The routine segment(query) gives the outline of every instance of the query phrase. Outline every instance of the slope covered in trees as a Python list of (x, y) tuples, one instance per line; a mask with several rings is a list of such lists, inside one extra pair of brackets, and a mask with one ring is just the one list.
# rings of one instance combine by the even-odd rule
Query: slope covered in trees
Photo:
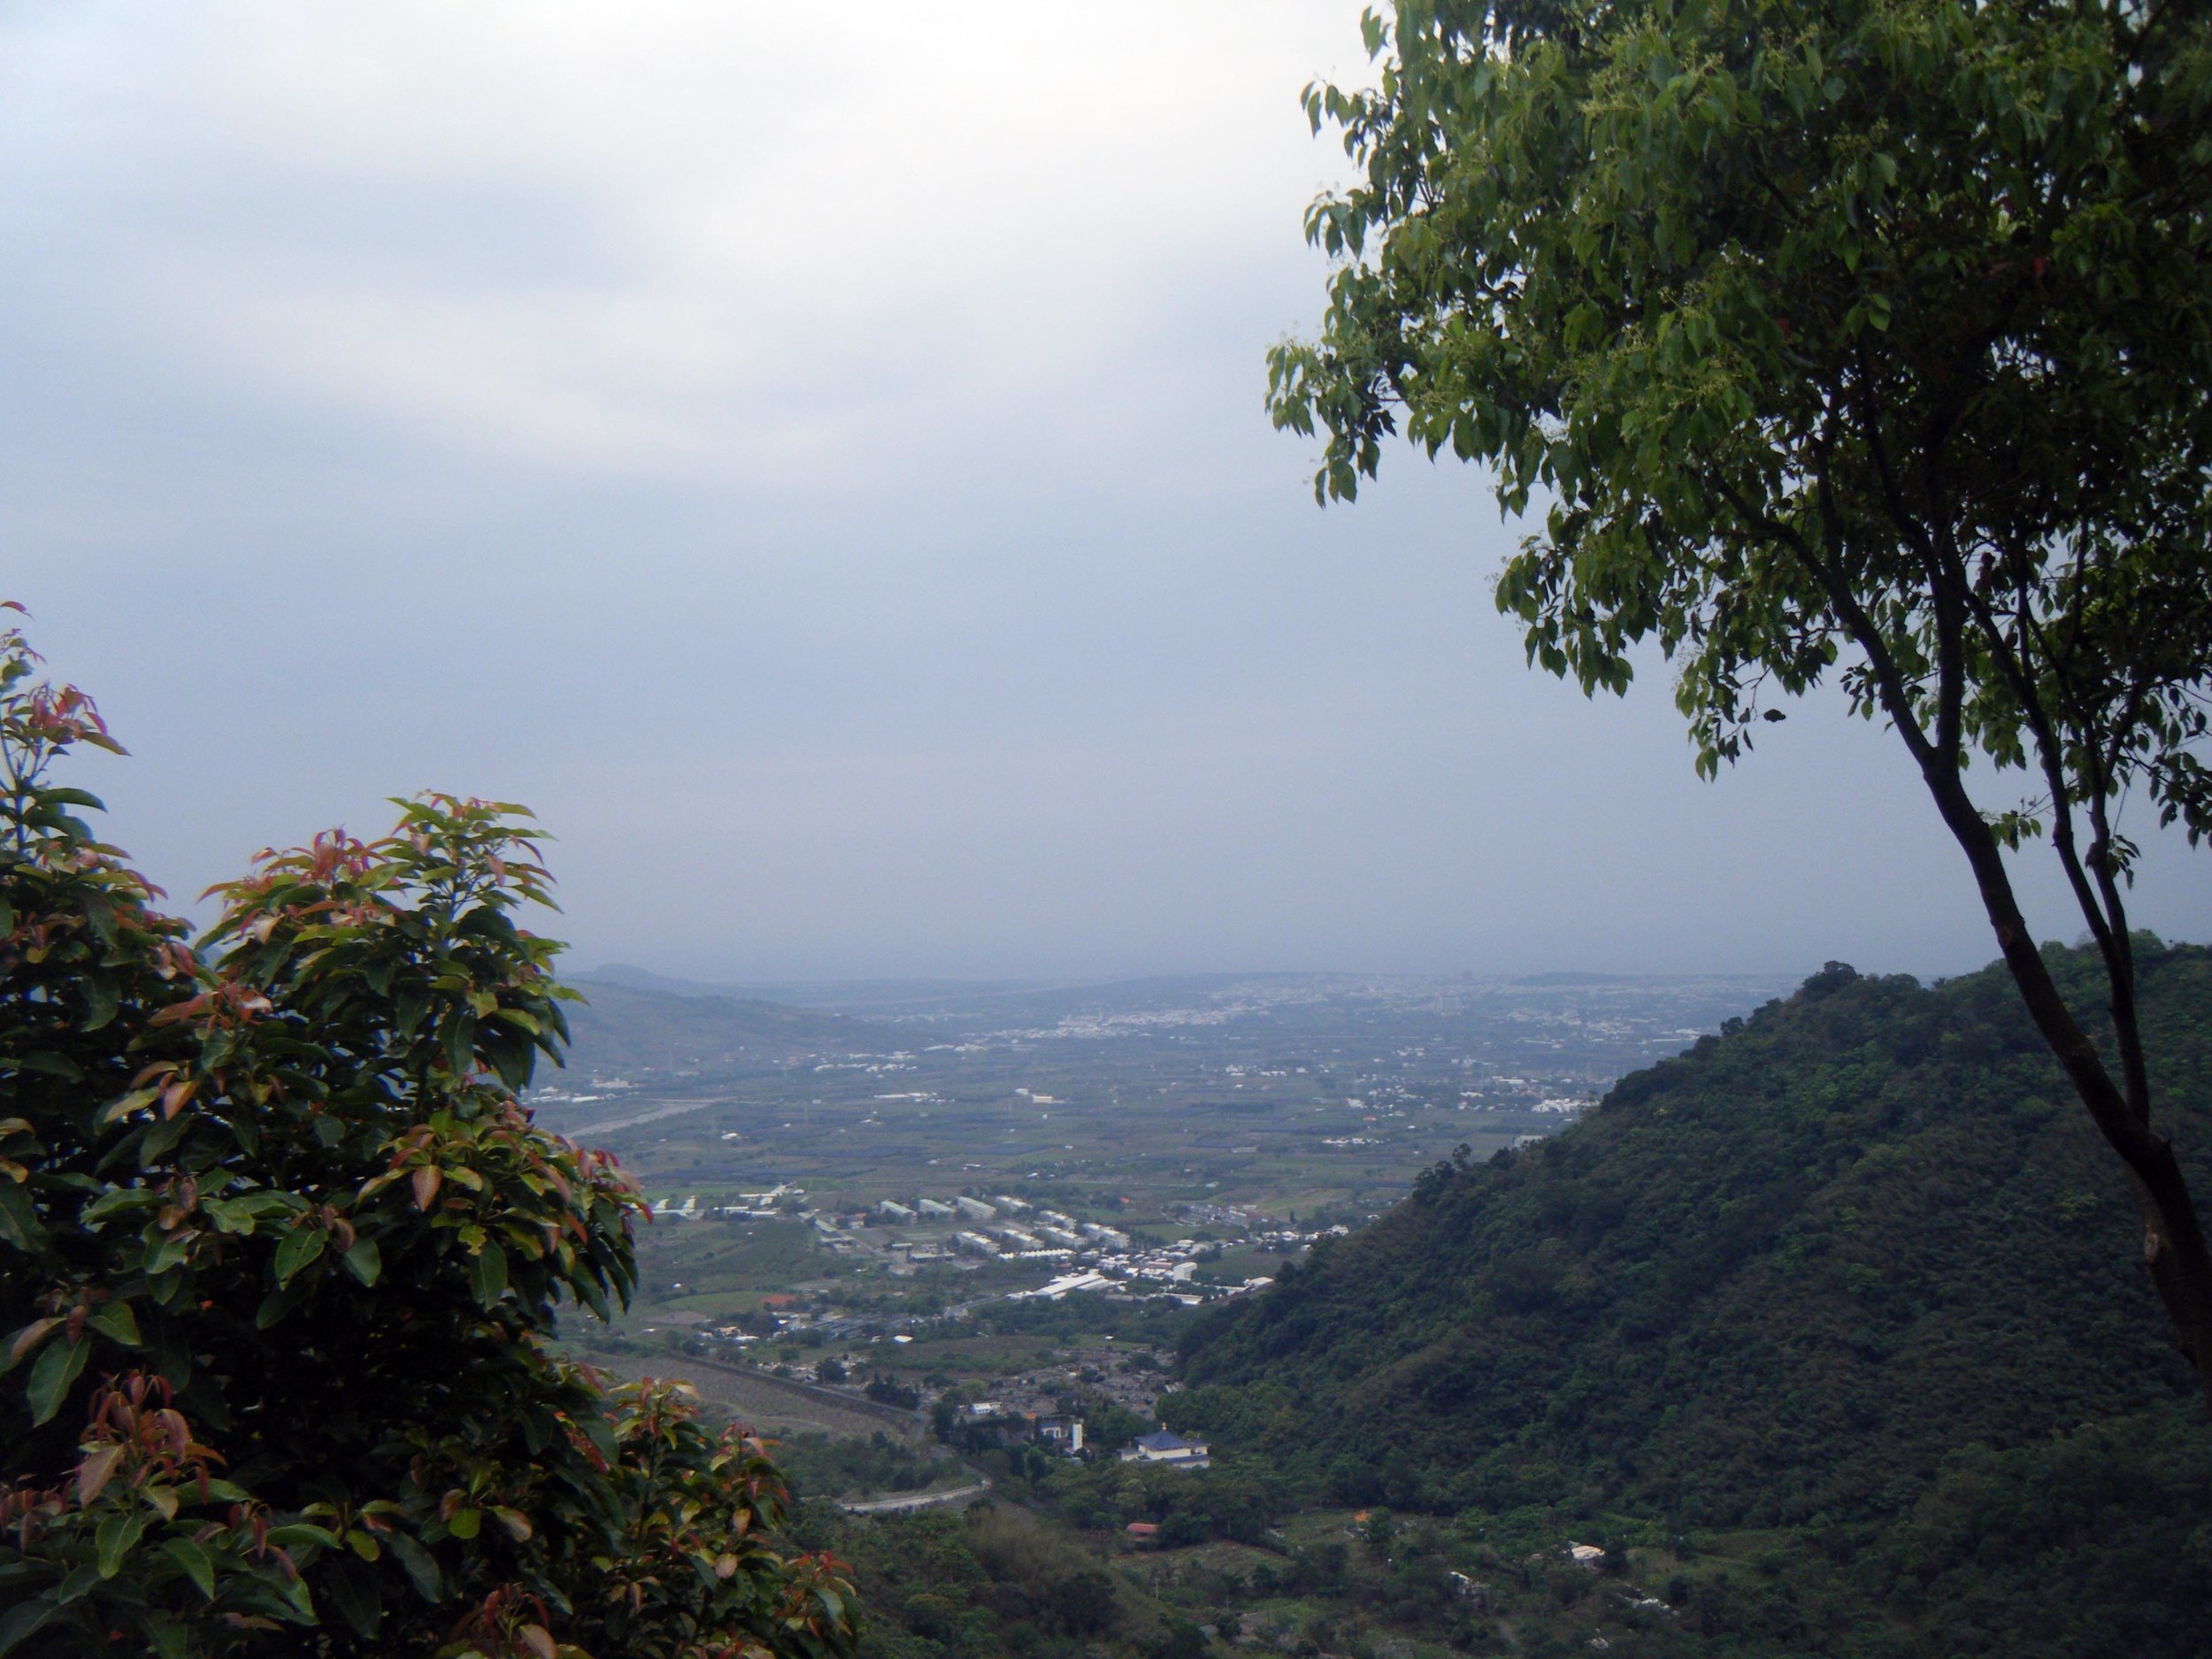
[[(1314, 1498), (1443, 1509), (1575, 1501), (1712, 1526), (1778, 1525), (1899, 1513), (1924, 1494), (1947, 1454), (1973, 1444), (2001, 1451), (2177, 1400), (2187, 1370), (2165, 1348), (2131, 1248), (2132, 1206), (2001, 974), (1992, 971), (1932, 988), (1832, 967), (1724, 1035), (1620, 1083), (1591, 1117), (1554, 1140), (1479, 1166), (1439, 1165), (1399, 1209), (1289, 1274), (1259, 1302), (1198, 1325), (1189, 1340), (1180, 1419), (1279, 1459)], [(2200, 1157), (2212, 1090), (2212, 952), (2145, 943), (2144, 1000), (2161, 1094)], [(2054, 967), (2086, 993), (2093, 964), (2055, 950)]]

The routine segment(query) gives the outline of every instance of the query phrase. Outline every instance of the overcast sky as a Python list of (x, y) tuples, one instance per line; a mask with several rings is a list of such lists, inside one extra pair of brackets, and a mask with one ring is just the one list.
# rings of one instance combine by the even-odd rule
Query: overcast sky
[[(1361, 73), (1356, 0), (780, 4), (38, 4), (0, 13), (0, 521), (7, 592), (28, 603), (53, 671), (94, 689), (134, 758), (81, 769), (111, 802), (113, 834), (180, 895), (327, 824), (380, 829), (383, 795), (429, 786), (529, 802), (547, 824), (578, 956), (717, 979), (1271, 969), (1805, 971), (1834, 956), (1873, 970), (1956, 972), (1993, 955), (1964, 876), (1893, 741), (1818, 700), (1715, 786), (1696, 781), (1661, 668), (1601, 704), (1529, 671), (1487, 588), (1513, 540), (1478, 475), (1399, 452), (1356, 508), (1311, 504), (1312, 444), (1271, 433), (1262, 409), (1265, 347), (1316, 320), (1325, 269), (1299, 235), (1302, 207), (1343, 165), (1297, 107), (1310, 77)], [(2212, 933), (2207, 865), (2157, 846), (2138, 899), (2143, 922), (2188, 938)], [(2048, 932), (2078, 932), (2038, 878)]]

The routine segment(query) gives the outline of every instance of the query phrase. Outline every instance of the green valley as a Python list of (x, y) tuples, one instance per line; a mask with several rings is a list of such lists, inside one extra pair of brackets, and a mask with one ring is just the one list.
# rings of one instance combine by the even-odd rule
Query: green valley
[[(2185, 1366), (2164, 1348), (2129, 1256), (2128, 1202), (1996, 970), (1928, 987), (1836, 966), (1610, 1087), (1597, 1106), (1552, 1135), (1432, 1159), (1379, 1217), (1279, 1260), (1261, 1290), (1223, 1299), (1126, 1286), (1025, 1301), (1010, 1261), (896, 1279), (822, 1249), (806, 1288), (733, 1362), (810, 1382), (827, 1359), (845, 1380), (818, 1391), (913, 1399), (912, 1418), (826, 1438), (797, 1417), (785, 1457), (805, 1495), (800, 1535), (854, 1562), (874, 1618), (864, 1650), (901, 1659), (960, 1654), (1198, 1654), (1228, 1648), (1373, 1655), (1486, 1652), (1745, 1655), (2195, 1655), (2212, 1636), (2212, 1489)], [(2192, 1130), (2212, 1116), (2212, 952), (2145, 942), (2143, 987), (2162, 1097)], [(1127, 1465), (1112, 1454), (1154, 1416), (1211, 1446), (1210, 1469)], [(695, 1323), (616, 1344), (676, 1365), (717, 1348)], [(912, 1515), (847, 1514), (833, 1502), (945, 1491), (960, 1502)], [(1071, 1460), (1036, 1434), (1055, 1411), (1092, 1425), (1091, 1455)], [(671, 1262), (728, 1228), (795, 1223), (674, 1222)], [(2085, 996), (2087, 964), (2055, 950), (2055, 970)]]

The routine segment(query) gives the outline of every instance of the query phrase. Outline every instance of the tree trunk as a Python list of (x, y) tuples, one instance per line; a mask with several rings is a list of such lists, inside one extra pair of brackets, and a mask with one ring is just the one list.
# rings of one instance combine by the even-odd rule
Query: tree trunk
[(1947, 826), (1967, 856), (2002, 956), (2034, 1023), (2102, 1135), (2127, 1169), (2144, 1227), (2144, 1263), (2172, 1325), (2172, 1340), (2196, 1372), (2208, 1415), (2212, 1413), (2212, 1253), (2170, 1141), (2153, 1130), (2147, 1118), (2132, 1111), (2093, 1043), (2069, 1010), (2018, 908), (1995, 836), (1968, 795), (1955, 770), (1933, 756), (1923, 760), (1923, 775)]

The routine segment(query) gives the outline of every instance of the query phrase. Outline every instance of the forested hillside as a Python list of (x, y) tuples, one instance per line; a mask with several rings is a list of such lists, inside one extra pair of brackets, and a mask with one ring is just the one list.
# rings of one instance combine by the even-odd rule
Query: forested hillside
[[(1622, 1081), (1588, 1118), (1553, 1140), (1473, 1167), (1439, 1166), (1407, 1203), (1288, 1274), (1258, 1302), (1200, 1325), (1188, 1342), (1184, 1420), (1280, 1456), (1317, 1495), (1433, 1509), (1553, 1501), (1563, 1486), (1705, 1525), (1765, 1525), (1890, 1509), (1911, 1500), (1948, 1450), (1974, 1442), (2001, 1448), (2177, 1398), (2188, 1383), (2143, 1282), (2127, 1191), (1995, 971), (1927, 989), (1908, 978), (1869, 979), (1836, 965), (1727, 1033)], [(2161, 1091), (2201, 1161), (2212, 1091), (2212, 952), (2146, 947), (2144, 999)], [(2067, 972), (2086, 987), (2085, 963), (2068, 956)]]
[[(1271, 1294), (1199, 1323), (1185, 1343), (1189, 1390), (1172, 1398), (1172, 1420), (1270, 1460), (1309, 1501), (1497, 1514), (1530, 1505), (1605, 1525), (1638, 1517), (1670, 1528), (1778, 1528), (1774, 1607), (1714, 1626), (1776, 1639), (1832, 1591), (1839, 1631), (1883, 1608), (1941, 1632), (1946, 1651), (1980, 1651), (1996, 1631), (2048, 1652), (2186, 1653), (2212, 1633), (2205, 1548), (2212, 1541), (2212, 1442), (2141, 1275), (2129, 1194), (1995, 970), (1927, 989), (1837, 966), (1687, 1054), (1624, 1079), (1587, 1118), (1553, 1140), (1479, 1164), (1439, 1165), (1402, 1206), (1283, 1277)], [(2212, 1095), (2212, 952), (2145, 943), (2142, 991), (2158, 1089), (2202, 1182)], [(2060, 969), (2086, 995), (2090, 964), (2067, 953)]]

